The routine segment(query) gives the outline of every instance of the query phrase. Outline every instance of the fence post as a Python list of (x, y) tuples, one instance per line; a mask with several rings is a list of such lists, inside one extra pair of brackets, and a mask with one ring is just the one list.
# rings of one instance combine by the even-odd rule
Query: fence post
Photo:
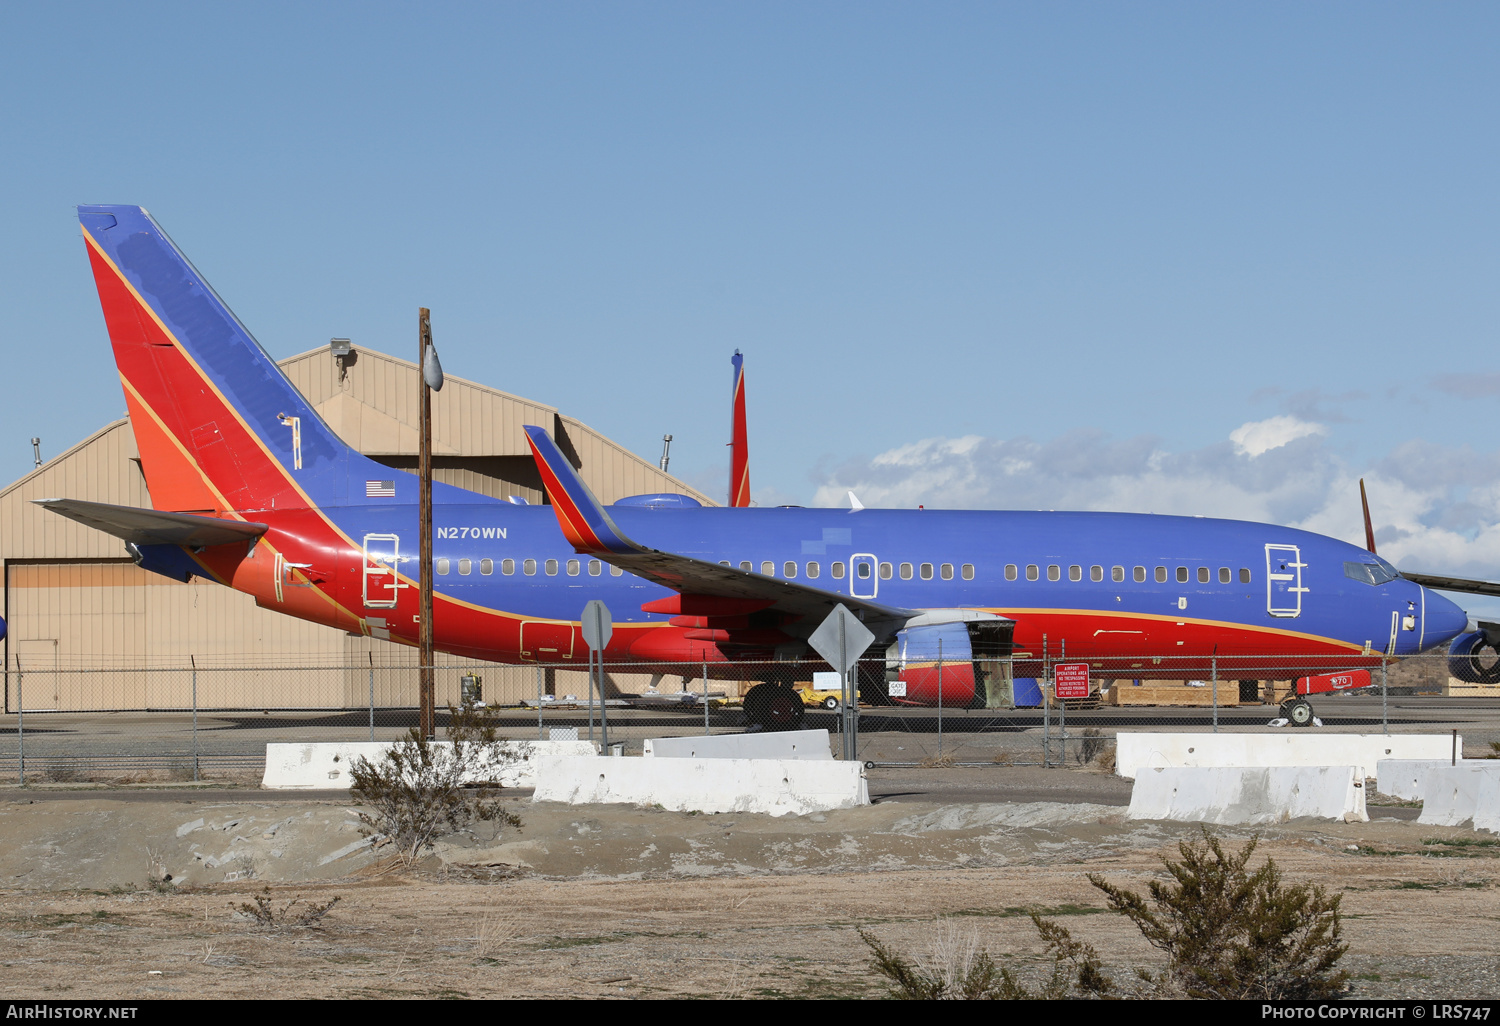
[(537, 665), (535, 669), (536, 674), (537, 694), (538, 736), (538, 740), (545, 740), (543, 714), (543, 690), (544, 672), (541, 666)]
[(704, 716), (704, 724), (705, 736), (710, 736), (709, 697), (709, 683), (705, 659), (702, 663), (703, 696)]
[(193, 779), (196, 783), (199, 779), (199, 755), (197, 731), (198, 719), (197, 684), (197, 677), (195, 657), (190, 653), (191, 679), (192, 725), (193, 761)]
[(1211, 662), (1211, 686), (1213, 690), (1213, 725), (1212, 732), (1217, 733), (1218, 729), (1217, 675), (1216, 662), (1216, 650)]
[[(1066, 733), (1066, 699), (1058, 699), (1059, 713), (1059, 733), (1060, 755), (1059, 766), (1066, 768), (1067, 753), (1066, 744), (1068, 737)], [(1060, 639), (1060, 661), (1066, 661), (1066, 639)], [(1055, 697), (1055, 667), (1052, 676), (1053, 693)]]
[(24, 708), (23, 685), (24, 676), (21, 665), (20, 657), (16, 656), (17, 697), (18, 727), (18, 785), (25, 787), (24, 767)]
[(375, 742), (375, 682), (373, 664), (373, 652), (368, 652), (369, 663), (368, 676), (369, 698), (369, 738), (371, 742)]
[(1043, 658), (1042, 677), (1040, 683), (1043, 717), (1043, 768), (1050, 768), (1050, 701), (1047, 689), (1048, 681), (1048, 643), (1047, 634), (1043, 633)]
[(1382, 724), (1383, 734), (1389, 736), (1387, 693), (1388, 686), (1387, 671), (1388, 661), (1383, 658), (1381, 669)]
[(937, 712), (938, 758), (941, 759), (943, 754), (943, 669), (942, 638), (938, 637), (937, 691), (938, 699)]

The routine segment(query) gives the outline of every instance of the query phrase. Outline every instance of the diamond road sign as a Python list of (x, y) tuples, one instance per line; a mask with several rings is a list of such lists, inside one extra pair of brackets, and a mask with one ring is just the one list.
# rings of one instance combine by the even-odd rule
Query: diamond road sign
[(810, 646), (821, 656), (842, 676), (854, 665), (876, 637), (853, 613), (840, 602), (808, 639)]
[(590, 649), (596, 651), (604, 649), (613, 634), (612, 616), (607, 606), (601, 600), (591, 600), (586, 605), (582, 614), (582, 629), (584, 640)]

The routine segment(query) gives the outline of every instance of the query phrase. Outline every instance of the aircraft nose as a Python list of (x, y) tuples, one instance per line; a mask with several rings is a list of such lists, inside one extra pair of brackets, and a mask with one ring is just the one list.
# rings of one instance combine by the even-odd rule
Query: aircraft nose
[(1425, 621), (1422, 634), (1424, 643), (1429, 647), (1448, 644), (1453, 638), (1467, 631), (1468, 613), (1456, 603), (1445, 596), (1431, 589), (1423, 587), (1423, 608), (1425, 612)]

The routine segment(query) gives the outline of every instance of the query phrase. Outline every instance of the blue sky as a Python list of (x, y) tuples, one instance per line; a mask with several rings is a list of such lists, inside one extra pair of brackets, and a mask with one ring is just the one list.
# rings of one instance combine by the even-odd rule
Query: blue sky
[(348, 336), (361, 346), (412, 355), (417, 306), (430, 306), (446, 370), (563, 408), (653, 460), (671, 431), (675, 472), (716, 494), (725, 488), (730, 353), (746, 352), (754, 489), (761, 502), (839, 503), (852, 487), (867, 504), (1120, 508), (1262, 518), (1358, 539), (1357, 477), (1369, 479), (1384, 551), (1408, 568), (1500, 576), (1500, 454), (1492, 438), (1500, 391), (1496, 361), (1500, 7), (1478, 4), (861, 4), (89, 4), (0, 6), (0, 170), (9, 222), (0, 262), (9, 391), (0, 407), (0, 481), (28, 471), (32, 434), (52, 456), (124, 410), (72, 209), (79, 202), (141, 203), (151, 211), (277, 358)]

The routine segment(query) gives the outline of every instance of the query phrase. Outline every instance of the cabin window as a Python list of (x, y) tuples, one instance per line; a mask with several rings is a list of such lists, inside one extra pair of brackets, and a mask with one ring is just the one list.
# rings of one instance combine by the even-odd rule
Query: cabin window
[(793, 578), (797, 577), (798, 569), (798, 564), (794, 561), (785, 561), (783, 565), (783, 576), (787, 578)]
[(891, 563), (885, 562), (880, 563), (880, 579), (885, 580), (891, 579), (893, 575), (893, 567)]
[(611, 565), (610, 570), (610, 575), (616, 577), (622, 576), (624, 574), (624, 570), (620, 567)]
[(1047, 575), (1048, 581), (1059, 581), (1061, 577), (1061, 570), (1060, 565), (1048, 565)]
[(900, 564), (899, 572), (901, 580), (910, 580), (913, 575), (913, 564), (906, 562)]
[(547, 576), (557, 576), (559, 568), (559, 561), (556, 559), (546, 559), (544, 566), (544, 570)]
[(1210, 583), (1210, 570), (1206, 567), (1199, 567), (1197, 573), (1198, 583)]
[(523, 573), (528, 576), (534, 576), (537, 571), (537, 561), (534, 559), (526, 559), (523, 563)]
[(1145, 567), (1137, 566), (1133, 570), (1133, 578), (1135, 582), (1145, 582), (1147, 579), (1147, 572)]
[(1168, 575), (1167, 568), (1161, 566), (1155, 567), (1155, 580), (1159, 583), (1165, 583), (1168, 579)]
[(831, 564), (831, 573), (833, 578), (841, 580), (845, 578), (845, 564), (841, 561), (836, 561)]
[(719, 565), (727, 567), (730, 567), (731, 565), (730, 561), (724, 560), (719, 561)]
[(1225, 567), (1219, 568), (1218, 577), (1219, 583), (1226, 584), (1231, 583), (1231, 572), (1229, 568)]
[(806, 576), (811, 579), (817, 579), (820, 575), (820, 564), (815, 561), (811, 561), (806, 564)]
[(752, 563), (749, 561), (740, 561), (739, 568), (743, 571), (752, 571)]
[(569, 576), (579, 576), (581, 569), (581, 562), (577, 559), (571, 559), (567, 561), (566, 569)]
[(1039, 577), (1039, 569), (1037, 565), (1033, 564), (1029, 564), (1026, 568), (1026, 579), (1029, 581), (1036, 581)]
[(472, 561), (468, 558), (461, 558), (458, 562), (458, 571), (460, 575), (469, 575), (472, 571)]
[(949, 580), (953, 579), (954, 573), (954, 569), (953, 564), (945, 563), (940, 566), (940, 575), (943, 580)]
[(1082, 580), (1082, 568), (1078, 565), (1071, 565), (1069, 568), (1069, 580), (1077, 582)]
[(761, 573), (766, 576), (774, 576), (775, 570), (775, 566), (774, 561), (767, 560), (761, 562)]
[(1186, 567), (1176, 567), (1176, 578), (1179, 583), (1186, 583), (1189, 579), (1189, 569)]
[(934, 568), (932, 563), (922, 563), (919, 567), (919, 575), (922, 580), (932, 580)]
[(1111, 579), (1115, 582), (1123, 582), (1126, 578), (1124, 566), (1113, 566), (1111, 570)]
[(1247, 568), (1240, 568), (1239, 573), (1239, 577), (1240, 583), (1245, 584), (1251, 583), (1251, 571)]
[(962, 580), (973, 580), (975, 575), (975, 568), (973, 564), (962, 564), (961, 571)]
[(1090, 581), (1099, 582), (1104, 579), (1104, 572), (1102, 566), (1095, 565), (1090, 567)]
[(857, 576), (863, 580), (871, 578), (872, 566), (866, 562), (862, 562), (855, 567)]
[(1014, 564), (1007, 564), (1004, 571), (1004, 576), (1007, 581), (1013, 581), (1017, 579), (1018, 575), (1018, 567)]
[(440, 558), (436, 560), (436, 572), (440, 575), (447, 575), (450, 570), (450, 562), (448, 558)]
[(595, 559), (591, 559), (588, 564), (588, 572), (590, 576), (600, 576), (602, 571), (602, 564), (600, 560)]
[(494, 567), (493, 560), (488, 558), (480, 560), (480, 571), (482, 575), (492, 575)]
[(507, 558), (501, 561), (501, 571), (503, 575), (509, 576), (514, 574), (515, 570), (515, 559)]

